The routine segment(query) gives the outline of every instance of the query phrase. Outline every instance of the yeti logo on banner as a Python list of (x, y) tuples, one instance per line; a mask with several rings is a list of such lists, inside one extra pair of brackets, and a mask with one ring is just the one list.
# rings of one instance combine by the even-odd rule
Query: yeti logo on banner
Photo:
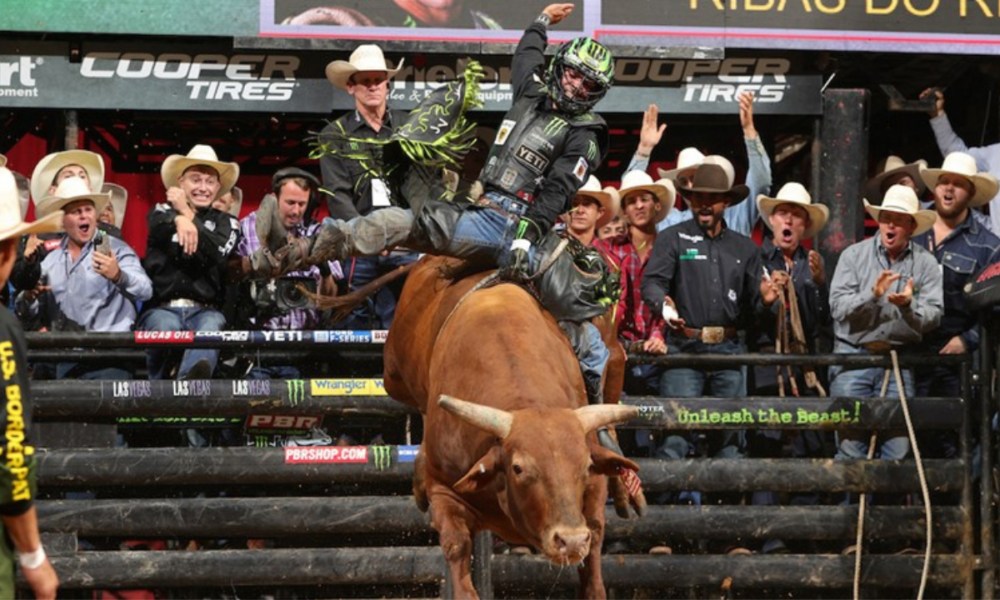
[(547, 167), (549, 163), (548, 159), (527, 147), (522, 145), (517, 148), (515, 152), (515, 157), (521, 162), (525, 164), (538, 173), (543, 173)]
[(297, 83), (295, 73), (300, 64), (300, 57), (285, 55), (239, 54), (231, 56), (220, 54), (190, 54), (173, 52), (154, 54), (146, 52), (91, 52), (84, 55), (79, 72), (83, 77), (101, 79), (110, 78), (135, 79), (183, 80), (189, 91), (189, 100), (276, 101), (288, 101)]

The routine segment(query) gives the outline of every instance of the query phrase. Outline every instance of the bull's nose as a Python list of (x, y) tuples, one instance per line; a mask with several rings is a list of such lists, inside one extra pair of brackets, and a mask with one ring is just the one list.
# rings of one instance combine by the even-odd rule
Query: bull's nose
[(554, 540), (555, 546), (560, 555), (580, 559), (588, 553), (591, 540), (591, 532), (587, 529), (579, 530), (557, 531), (554, 536)]

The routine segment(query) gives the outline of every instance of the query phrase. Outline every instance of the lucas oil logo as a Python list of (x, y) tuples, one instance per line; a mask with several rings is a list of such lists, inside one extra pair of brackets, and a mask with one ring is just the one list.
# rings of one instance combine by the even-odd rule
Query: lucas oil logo
[(155, 54), (144, 52), (90, 52), (85, 55), (81, 63), (81, 75), (86, 78), (107, 79), (149, 79), (175, 81), (183, 81), (190, 100), (275, 101), (286, 101), (291, 99), (294, 88), (298, 85), (295, 74), (300, 64), (299, 57), (284, 55), (244, 54), (229, 56), (221, 54), (191, 54), (172, 52)]

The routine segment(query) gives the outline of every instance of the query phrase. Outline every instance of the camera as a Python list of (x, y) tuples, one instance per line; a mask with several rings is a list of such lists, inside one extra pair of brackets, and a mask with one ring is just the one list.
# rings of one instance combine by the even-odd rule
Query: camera
[(265, 313), (272, 312), (283, 313), (298, 309), (315, 308), (312, 303), (299, 287), (300, 285), (311, 293), (317, 293), (318, 285), (315, 279), (308, 277), (283, 277), (262, 282), (252, 282), (251, 287), (251, 293), (259, 312)]

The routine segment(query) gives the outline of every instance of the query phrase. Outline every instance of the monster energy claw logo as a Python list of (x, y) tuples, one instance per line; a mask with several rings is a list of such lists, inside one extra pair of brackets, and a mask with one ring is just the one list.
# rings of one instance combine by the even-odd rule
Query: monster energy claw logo
[(597, 145), (593, 140), (589, 140), (588, 144), (587, 153), (588, 158), (592, 163), (597, 161), (598, 155), (598, 149)]
[(391, 463), (391, 446), (386, 445), (369, 446), (373, 457), (374, 466), (376, 470), (381, 471), (387, 470)]
[(291, 406), (295, 406), (304, 400), (305, 392), (305, 381), (300, 379), (286, 380), (288, 398)]
[(552, 136), (556, 135), (568, 126), (567, 121), (558, 118), (554, 118), (544, 125), (544, 135)]

